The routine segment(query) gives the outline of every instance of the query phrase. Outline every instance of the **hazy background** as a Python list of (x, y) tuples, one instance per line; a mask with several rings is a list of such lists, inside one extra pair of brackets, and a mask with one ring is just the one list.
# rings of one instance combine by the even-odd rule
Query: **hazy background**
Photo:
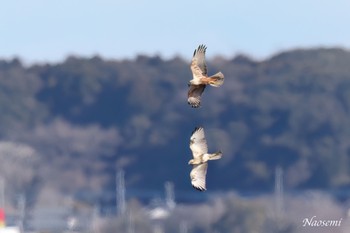
[(330, 46), (337, 46), (348, 47), (350, 43), (350, 33), (347, 29), (350, 18), (348, 11), (350, 4), (347, 0), (326, 1), (322, 0), (310, 0), (280, 1), (274, 0), (256, 1), (252, 0), (242, 1), (219, 0), (214, 2), (192, 1), (181, 0), (174, 2), (166, 2), (158, 0), (144, 1), (105, 0), (97, 1), (68, 0), (58, 1), (36, 0), (26, 1), (17, 0), (13, 1), (1, 1), (0, 18), (1, 38), (2, 44), (0, 51), (2, 57), (7, 57), (19, 56), (27, 62), (41, 61), (55, 61), (62, 60), (69, 54), (89, 56), (96, 54), (109, 58), (132, 58), (141, 53), (151, 55), (159, 54), (167, 58), (179, 55), (187, 59), (192, 55), (192, 50), (200, 43), (206, 43), (209, 47), (208, 56), (223, 55), (230, 58), (237, 53), (244, 53), (260, 59), (268, 57), (277, 51), (299, 47)]
[[(168, 3), (157, 1), (78, 1), (9, 1), (1, 3), (0, 24), (0, 173), (5, 189), (4, 207), (8, 217), (8, 223), (20, 225), (25, 230), (55, 232), (74, 230), (82, 232), (191, 232), (232, 233), (247, 232), (349, 232), (350, 148), (350, 60), (348, 23), (350, 2), (344, 1), (295, 1), (291, 2), (269, 1), (218, 1), (214, 3), (199, 1)], [(209, 74), (222, 70), (227, 80), (221, 88), (206, 88), (201, 109), (191, 109), (187, 104), (187, 83), (191, 76), (189, 64), (194, 49), (201, 43), (208, 45), (207, 53)], [(191, 156), (188, 145), (191, 132), (198, 125), (204, 126), (210, 151), (223, 150), (224, 158), (209, 165), (207, 191), (203, 194), (191, 188), (189, 176), (190, 168), (187, 163)], [(116, 172), (125, 171), (126, 207), (122, 212), (116, 201)], [(302, 227), (302, 220), (313, 216), (327, 220), (343, 220), (341, 227)], [(163, 186), (169, 181), (174, 190), (176, 206), (169, 190), (167, 199)]]

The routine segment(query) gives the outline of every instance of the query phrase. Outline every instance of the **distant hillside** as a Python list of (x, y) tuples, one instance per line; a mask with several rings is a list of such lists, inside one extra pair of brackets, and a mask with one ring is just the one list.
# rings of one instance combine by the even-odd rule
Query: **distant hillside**
[[(287, 188), (332, 188), (350, 186), (350, 52), (342, 49), (320, 49), (284, 51), (264, 61), (256, 61), (241, 55), (230, 60), (219, 58), (207, 62), (210, 74), (221, 70), (225, 75), (225, 84), (220, 88), (208, 87), (203, 96), (202, 109), (191, 109), (187, 104), (187, 82), (191, 77), (189, 62), (178, 58), (167, 60), (157, 57), (139, 56), (134, 60), (105, 60), (99, 57), (86, 58), (68, 57), (62, 64), (42, 64), (24, 67), (18, 59), (0, 61), (0, 131), (1, 141), (14, 144), (0, 144), (0, 161), (0, 174), (11, 180), (12, 191), (31, 193), (37, 199), (42, 189), (53, 189), (65, 193), (73, 193), (84, 190), (114, 189), (116, 167), (126, 170), (127, 187), (132, 190), (145, 190), (160, 189), (165, 181), (172, 180), (178, 190), (192, 190), (189, 181), (189, 168), (187, 164), (191, 154), (188, 146), (190, 134), (196, 125), (203, 125), (206, 131), (210, 151), (221, 149), (224, 154), (223, 160), (211, 162), (208, 173), (208, 189), (213, 190), (272, 190), (275, 166), (281, 166), (285, 172), (285, 183)], [(25, 146), (31, 150), (30, 156), (23, 156), (13, 160), (19, 145)], [(11, 167), (21, 171), (24, 167), (27, 171), (14, 179), (11, 175)]]

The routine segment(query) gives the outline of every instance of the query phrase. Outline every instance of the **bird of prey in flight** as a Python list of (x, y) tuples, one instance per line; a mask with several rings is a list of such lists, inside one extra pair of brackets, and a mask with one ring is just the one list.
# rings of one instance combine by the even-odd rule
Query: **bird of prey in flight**
[(222, 152), (220, 151), (210, 154), (208, 151), (207, 144), (203, 127), (196, 127), (192, 133), (190, 140), (190, 148), (194, 157), (187, 163), (193, 166), (190, 173), (191, 183), (194, 188), (200, 191), (206, 191), (206, 176), (208, 165), (208, 160), (216, 160), (222, 158)]
[(220, 72), (217, 73), (211, 76), (207, 76), (207, 68), (205, 60), (206, 45), (199, 45), (197, 49), (194, 52), (190, 67), (193, 75), (193, 79), (189, 81), (188, 86), (189, 84), (188, 97), (188, 104), (192, 106), (190, 107), (197, 108), (200, 106), (201, 100), (201, 96), (206, 86), (209, 85), (216, 87), (218, 87), (222, 85), (224, 81), (224, 75)]

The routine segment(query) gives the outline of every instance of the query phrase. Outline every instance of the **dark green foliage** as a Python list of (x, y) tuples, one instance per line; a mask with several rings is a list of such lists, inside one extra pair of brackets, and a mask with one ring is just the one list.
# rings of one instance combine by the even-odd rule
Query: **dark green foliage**
[[(209, 74), (221, 70), (225, 75), (225, 84), (219, 88), (210, 87), (204, 92), (202, 109), (191, 109), (187, 104), (187, 82), (191, 77), (189, 62), (178, 58), (164, 60), (159, 57), (138, 56), (135, 60), (104, 60), (98, 57), (88, 58), (69, 57), (63, 63), (32, 66), (28, 68), (23, 67), (19, 60), (0, 61), (0, 118), (1, 135), (4, 140), (22, 141), (35, 148), (44, 166), (49, 163), (56, 175), (64, 173), (64, 169), (70, 169), (70, 175), (78, 174), (96, 178), (100, 186), (113, 187), (115, 167), (123, 167), (126, 171), (128, 189), (159, 189), (165, 180), (172, 180), (179, 190), (190, 189), (187, 160), (192, 156), (187, 144), (194, 126), (201, 125), (205, 127), (210, 151), (223, 150), (223, 159), (210, 165), (208, 180), (208, 189), (272, 190), (274, 169), (278, 165), (284, 167), (286, 184), (290, 188), (332, 188), (350, 185), (350, 123), (349, 119), (350, 95), (350, 52), (340, 49), (314, 49), (284, 52), (259, 63), (241, 55), (231, 60), (219, 58), (208, 62)], [(66, 190), (87, 188), (79, 182)], [(58, 126), (62, 124), (67, 133), (60, 133)], [(72, 138), (64, 141), (69, 134)], [(15, 131), (19, 126), (21, 131)]]

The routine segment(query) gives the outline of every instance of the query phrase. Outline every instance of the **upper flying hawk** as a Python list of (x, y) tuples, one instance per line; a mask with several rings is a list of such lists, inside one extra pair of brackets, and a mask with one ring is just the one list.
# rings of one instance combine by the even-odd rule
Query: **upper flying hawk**
[(207, 72), (207, 67), (205, 62), (205, 58), (206, 46), (204, 45), (199, 45), (197, 49), (194, 52), (190, 67), (193, 75), (193, 79), (189, 81), (188, 102), (193, 108), (197, 108), (200, 106), (200, 102), (201, 96), (205, 88), (208, 84), (215, 87), (218, 87), (222, 85), (224, 81), (224, 75), (220, 72), (208, 77)]
[(210, 160), (216, 160), (222, 158), (222, 152), (220, 151), (210, 154), (208, 152), (207, 143), (205, 138), (204, 129), (201, 127), (196, 127), (192, 133), (190, 140), (190, 148), (194, 157), (187, 163), (193, 165), (190, 175), (192, 186), (196, 189), (200, 191), (206, 191), (206, 176), (208, 164), (207, 161)]

